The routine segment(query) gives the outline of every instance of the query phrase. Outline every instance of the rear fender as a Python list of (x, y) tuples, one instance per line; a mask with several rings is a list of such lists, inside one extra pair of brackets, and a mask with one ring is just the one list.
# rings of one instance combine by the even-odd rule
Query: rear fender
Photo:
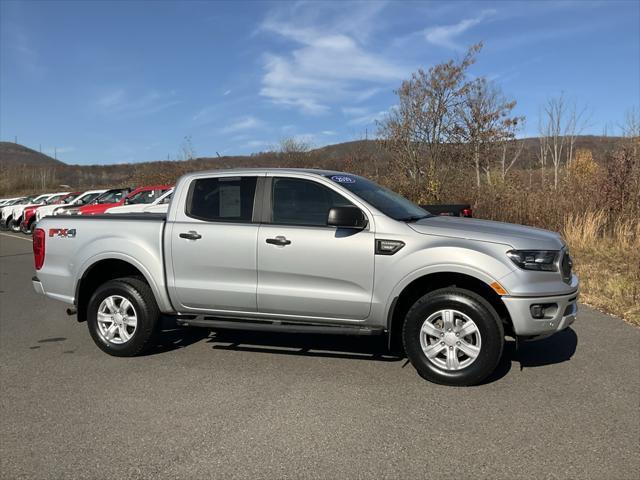
[[(95, 265), (101, 261), (106, 260), (121, 260), (135, 267), (143, 276), (151, 288), (159, 308), (164, 313), (172, 312), (173, 308), (170, 303), (166, 293), (166, 288), (164, 282), (164, 275), (160, 275), (161, 283), (157, 281), (154, 274), (140, 261), (136, 257), (120, 252), (107, 251), (91, 257), (86, 260), (79, 269), (79, 274), (75, 283), (74, 293), (76, 291), (76, 296), (75, 300), (77, 301), (77, 294), (81, 282), (89, 270)], [(162, 268), (162, 260), (160, 260), (160, 265)]]

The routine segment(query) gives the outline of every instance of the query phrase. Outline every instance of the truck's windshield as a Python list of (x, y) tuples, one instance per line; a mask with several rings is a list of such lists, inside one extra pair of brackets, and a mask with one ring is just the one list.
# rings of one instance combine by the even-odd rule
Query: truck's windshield
[(161, 196), (166, 190), (158, 189), (154, 189), (150, 190), (144, 190), (137, 193), (128, 198), (127, 201), (128, 204), (150, 204)]
[(430, 213), (398, 194), (375, 183), (360, 176), (344, 174), (336, 175), (326, 175), (331, 180), (347, 189), (374, 207), (390, 217), (397, 220), (406, 221), (413, 221), (432, 216)]
[(116, 203), (120, 201), (127, 193), (127, 189), (121, 189), (117, 190), (111, 190), (105, 193), (96, 200), (96, 203), (101, 204)]
[(73, 205), (85, 205), (90, 203), (102, 194), (103, 193), (98, 192), (87, 194), (85, 194), (81, 195), (72, 202), (70, 203)]

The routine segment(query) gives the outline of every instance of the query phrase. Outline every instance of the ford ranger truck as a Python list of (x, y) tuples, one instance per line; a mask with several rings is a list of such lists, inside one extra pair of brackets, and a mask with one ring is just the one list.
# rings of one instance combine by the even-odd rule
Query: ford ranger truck
[(576, 318), (579, 284), (565, 243), (557, 233), (518, 225), (475, 219), (431, 215), (410, 201), (362, 177), (341, 172), (295, 169), (240, 169), (185, 174), (179, 181), (166, 214), (146, 214), (45, 217), (36, 225), (33, 244), (36, 275), (32, 282), (36, 292), (69, 304), (78, 321), (85, 322), (97, 347), (113, 356), (134, 356), (153, 345), (160, 314), (173, 316), (180, 325), (222, 329), (363, 335), (386, 334), (391, 350), (404, 352), (422, 378), (447, 385), (476, 385), (493, 372), (502, 354), (506, 335), (528, 340), (550, 335), (567, 328)]

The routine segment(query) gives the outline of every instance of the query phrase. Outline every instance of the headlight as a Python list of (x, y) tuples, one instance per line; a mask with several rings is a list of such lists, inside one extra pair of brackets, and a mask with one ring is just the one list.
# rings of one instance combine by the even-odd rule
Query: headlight
[(507, 252), (507, 256), (519, 267), (526, 270), (531, 270), (557, 272), (558, 270), (557, 263), (560, 252), (553, 250), (511, 250)]

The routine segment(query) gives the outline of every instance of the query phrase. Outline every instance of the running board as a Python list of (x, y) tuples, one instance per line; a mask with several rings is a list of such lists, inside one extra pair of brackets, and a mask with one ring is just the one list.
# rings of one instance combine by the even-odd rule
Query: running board
[(355, 335), (366, 336), (382, 334), (383, 328), (354, 326), (307, 324), (278, 321), (258, 321), (236, 320), (224, 320), (213, 317), (195, 318), (192, 319), (180, 317), (176, 319), (178, 324), (185, 326), (203, 327), (208, 328), (259, 331), (290, 333), (332, 334), (343, 335)]

